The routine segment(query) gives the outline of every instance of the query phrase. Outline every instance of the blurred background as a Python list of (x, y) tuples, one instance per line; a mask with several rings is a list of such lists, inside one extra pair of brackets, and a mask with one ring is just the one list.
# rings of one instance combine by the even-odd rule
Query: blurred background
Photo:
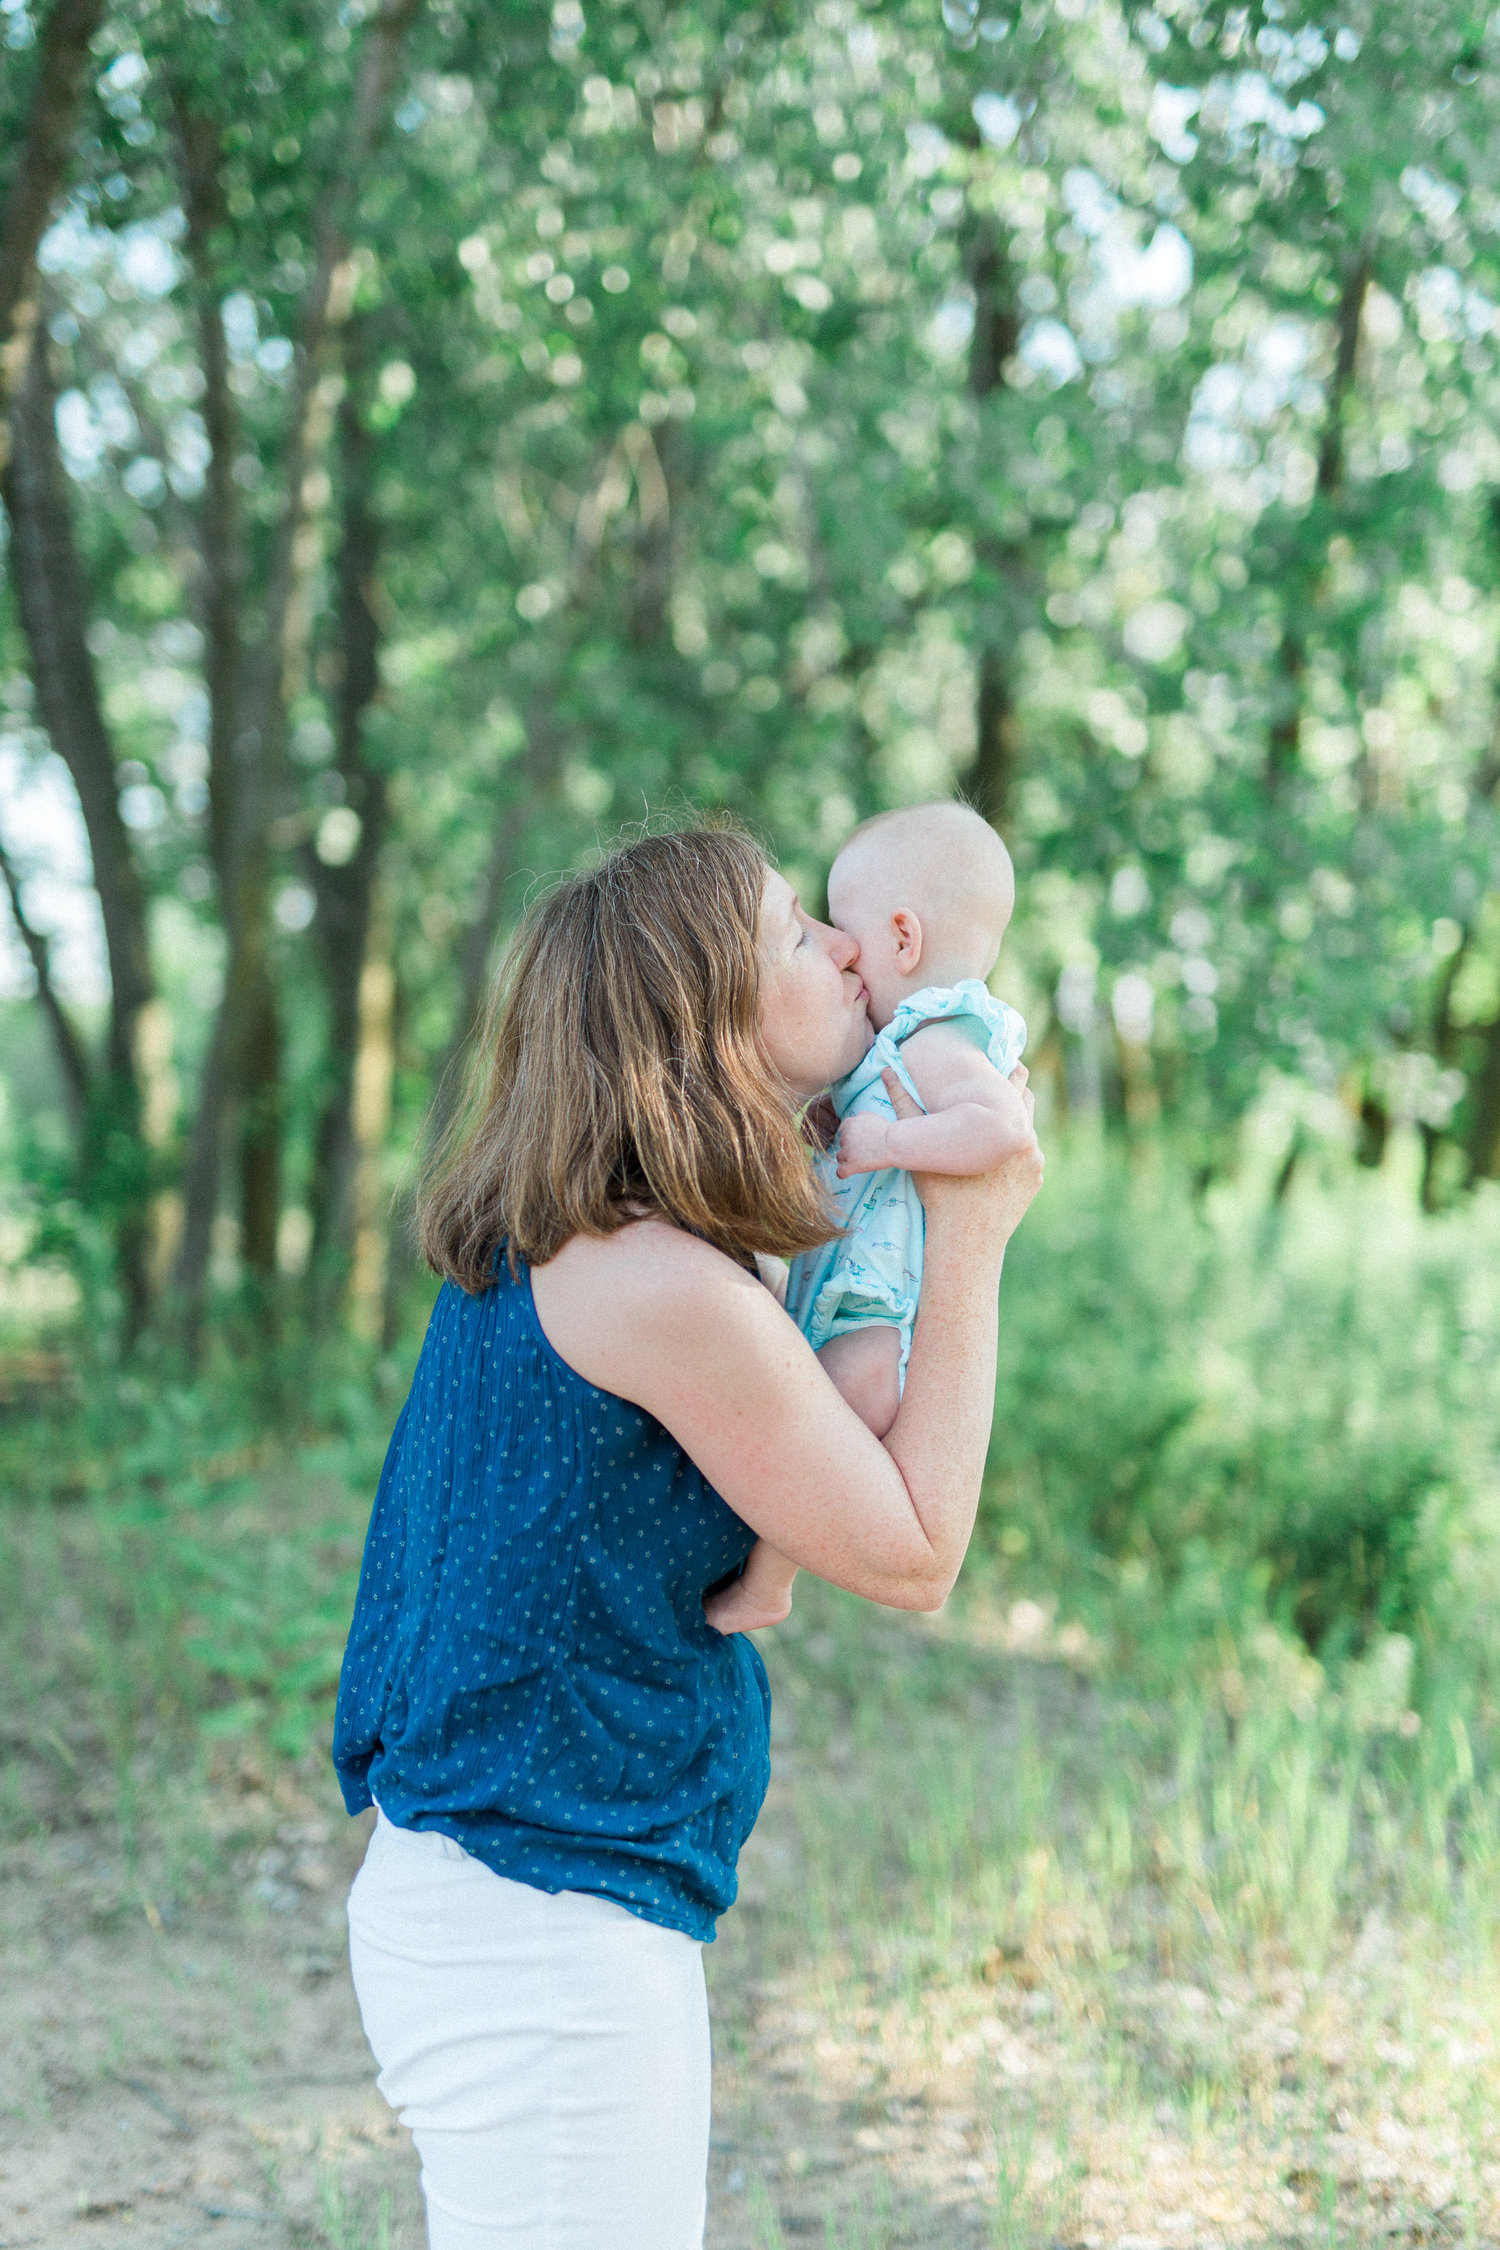
[[(20, 1959), (47, 1887), (70, 1944), (98, 1946), (94, 2014), (33, 2023), (3, 2093), (71, 2227), (202, 2214), (312, 2242), (416, 2241), (408, 2162), (371, 2107), (284, 2119), (241, 2038), (242, 1984), (189, 2065), (163, 1962), (252, 1963), (286, 2057), (357, 2034), (325, 1924), (348, 1860), (324, 1753), (364, 1519), (433, 1291), (409, 1245), (410, 1188), (506, 933), (536, 884), (647, 814), (729, 806), (762, 834), (810, 906), (851, 823), (881, 807), (961, 790), (1010, 842), (1020, 906), (994, 983), (1026, 1016), (1050, 1174), (1008, 1268), (993, 1466), (966, 1584), (939, 1624), (881, 1621), (814, 1586), (767, 1648), (783, 1717), (777, 1789), (715, 1988), (726, 2079), (712, 2242), (1105, 2241), (1163, 2216), (1140, 2163), (1186, 2163), (1169, 2239), (1323, 2224), (1327, 2242), (1499, 2225), (1493, 2009), (1495, 1609), (1500, 1573), (1500, 22), (1455, 0), (1319, 11), (1296, 0), (822, 0), (803, 8), (558, 0), (0, 0), (0, 874), (1, 1818), (14, 1847)], [(139, 2131), (187, 2132), (170, 2194), (98, 2174), (100, 2118), (133, 2082)], [(195, 2068), (255, 2095), (206, 2172), (180, 2077)], [(146, 2067), (119, 2061), (144, 2008), (162, 2028)]]

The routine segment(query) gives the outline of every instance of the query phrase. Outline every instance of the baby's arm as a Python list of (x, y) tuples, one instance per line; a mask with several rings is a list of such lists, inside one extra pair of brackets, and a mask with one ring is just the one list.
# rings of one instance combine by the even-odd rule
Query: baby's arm
[[(817, 1356), (841, 1394), (877, 1437), (883, 1438), (893, 1423), (899, 1406), (900, 1331), (880, 1324), (832, 1339)], [(708, 1622), (723, 1634), (758, 1630), (782, 1623), (790, 1612), (792, 1586), (798, 1567), (764, 1540), (756, 1540), (740, 1577), (710, 1596), (704, 1606)]]
[(844, 1120), (835, 1152), (839, 1177), (891, 1168), (958, 1175), (988, 1172), (1031, 1143), (1035, 1132), (1020, 1095), (1028, 1075), (1023, 1065), (1005, 1079), (969, 1039), (947, 1022), (924, 1025), (902, 1046), (903, 1059), (928, 1115), (900, 1120), (862, 1114)]

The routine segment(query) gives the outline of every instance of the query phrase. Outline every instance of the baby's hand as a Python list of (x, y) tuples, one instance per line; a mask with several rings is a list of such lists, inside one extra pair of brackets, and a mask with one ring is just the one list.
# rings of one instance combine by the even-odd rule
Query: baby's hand
[(768, 1595), (762, 1595), (750, 1580), (742, 1576), (712, 1593), (703, 1603), (706, 1620), (715, 1630), (725, 1635), (768, 1628), (784, 1622), (792, 1608), (790, 1588), (772, 1589)]
[(846, 1119), (841, 1126), (835, 1149), (837, 1176), (842, 1179), (858, 1174), (879, 1171), (890, 1167), (891, 1159), (887, 1151), (889, 1122), (875, 1114), (861, 1113)]

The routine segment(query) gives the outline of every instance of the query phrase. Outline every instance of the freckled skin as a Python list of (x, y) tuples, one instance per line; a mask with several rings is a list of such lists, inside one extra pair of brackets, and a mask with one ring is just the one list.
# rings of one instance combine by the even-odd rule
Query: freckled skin
[(818, 922), (806, 914), (784, 878), (772, 870), (767, 878), (758, 943), (762, 974), (761, 1034), (769, 1058), (799, 1102), (812, 1100), (856, 1065), (871, 1044), (865, 987), (857, 967), (858, 943), (844, 931)]

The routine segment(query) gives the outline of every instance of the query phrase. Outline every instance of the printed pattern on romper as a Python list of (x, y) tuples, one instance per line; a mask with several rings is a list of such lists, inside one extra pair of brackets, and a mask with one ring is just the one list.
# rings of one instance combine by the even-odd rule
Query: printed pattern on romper
[[(872, 1325), (891, 1325), (901, 1332), (899, 1379), (904, 1384), (922, 1277), (926, 1221), (910, 1173), (894, 1169), (839, 1181), (832, 1154), (818, 1158), (821, 1177), (844, 1230), (843, 1236), (794, 1260), (787, 1292), (787, 1309), (815, 1350), (833, 1338)], [(1008, 1076), (1020, 1060), (1028, 1033), (1023, 1018), (975, 978), (949, 988), (927, 988), (905, 1000), (854, 1071), (832, 1088), (832, 1100), (840, 1119), (865, 1113), (895, 1119), (881, 1072), (892, 1067), (914, 1100), (918, 1098), (899, 1051), (904, 1042), (927, 1023), (947, 1020), (982, 1049), (998, 1072)]]

